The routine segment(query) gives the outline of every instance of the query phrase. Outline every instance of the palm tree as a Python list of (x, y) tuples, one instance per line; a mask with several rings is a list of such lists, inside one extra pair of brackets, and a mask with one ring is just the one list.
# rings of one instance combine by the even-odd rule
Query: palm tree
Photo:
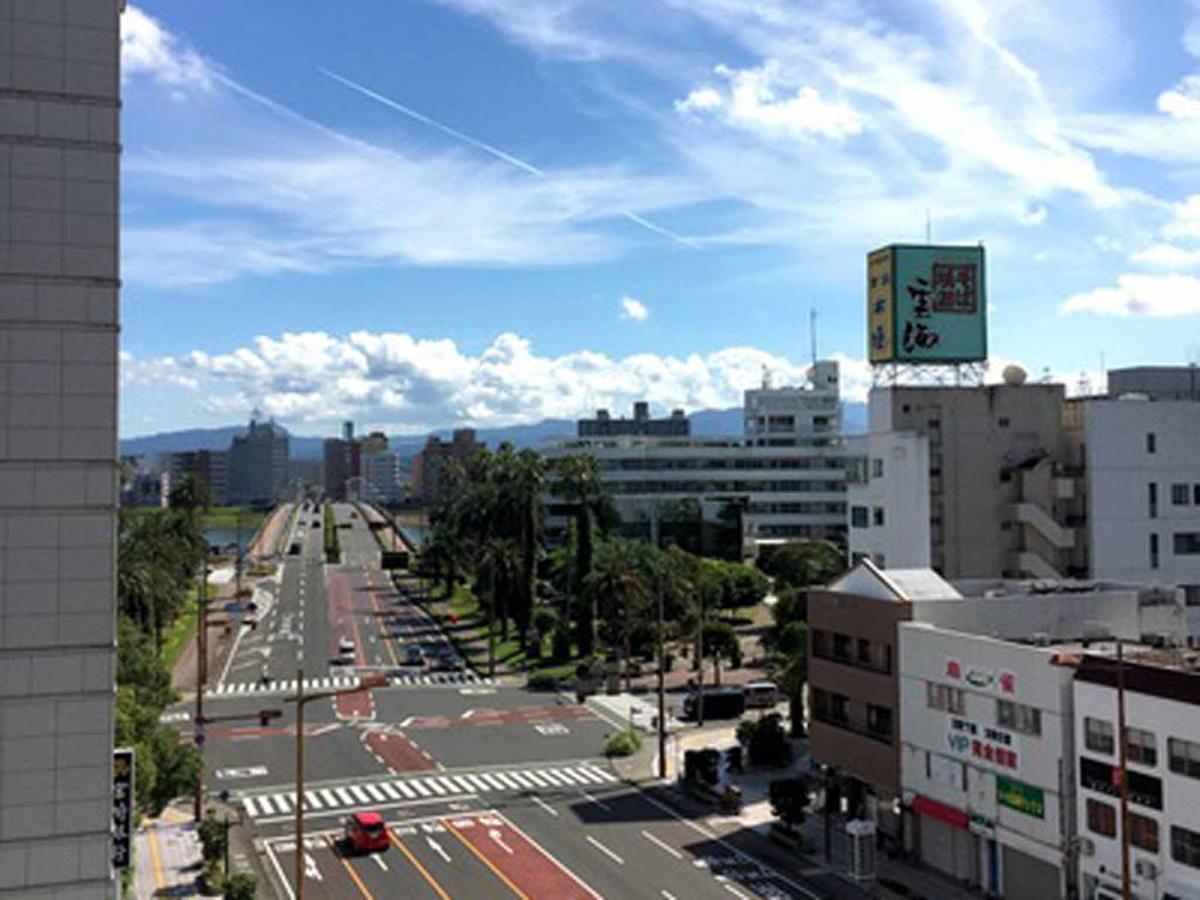
[(620, 539), (611, 539), (601, 545), (593, 570), (584, 580), (584, 591), (593, 608), (603, 610), (609, 645), (615, 650), (618, 638), (621, 644), (626, 684), (626, 691), (630, 691), (631, 675), (630, 666), (632, 630), (634, 626), (646, 613), (653, 595), (651, 585), (652, 567), (642, 545)]
[[(589, 455), (578, 454), (564, 457), (556, 461), (554, 493), (572, 505), (572, 512), (575, 522), (575, 555), (571, 591), (578, 600), (584, 597), (584, 581), (593, 569), (594, 544), (596, 516), (607, 496), (595, 458)], [(586, 655), (595, 652), (597, 609), (593, 599), (580, 605), (577, 623), (577, 642), (582, 653)]]
[(520, 567), (520, 553), (515, 543), (507, 539), (490, 538), (478, 548), (475, 564), (475, 587), (480, 600), (485, 605), (488, 616), (488, 667), (489, 677), (495, 677), (495, 624), (498, 613), (505, 622), (508, 599), (515, 584)]
[(546, 482), (546, 463), (534, 450), (526, 449), (516, 456), (512, 466), (510, 486), (518, 520), (518, 543), (520, 550), (520, 573), (515, 597), (516, 603), (514, 611), (518, 630), (523, 643), (527, 641), (537, 590), (537, 556), (543, 530), (543, 514), (542, 497)]

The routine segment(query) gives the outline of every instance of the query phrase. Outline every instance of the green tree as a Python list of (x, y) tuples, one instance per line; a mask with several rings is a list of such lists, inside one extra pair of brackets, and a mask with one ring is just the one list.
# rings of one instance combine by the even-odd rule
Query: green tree
[(630, 660), (631, 646), (630, 637), (635, 626), (646, 614), (652, 595), (649, 579), (650, 557), (645, 551), (646, 545), (614, 537), (602, 543), (595, 561), (595, 567), (584, 581), (584, 594), (592, 608), (602, 613), (609, 644), (614, 649), (620, 643), (623, 657), (627, 692), (631, 684)]
[(226, 881), (225, 890), (226, 900), (253, 900), (256, 896), (256, 880), (254, 874), (247, 872), (238, 872), (230, 875)]
[(774, 578), (777, 587), (791, 587), (799, 588), (827, 584), (846, 570), (845, 557), (841, 550), (829, 542), (809, 540), (787, 542), (763, 558), (761, 569)]
[(734, 629), (726, 622), (718, 621), (705, 623), (703, 635), (704, 656), (713, 660), (715, 684), (719, 686), (721, 682), (721, 660), (727, 660), (735, 668), (741, 665), (741, 648)]
[(795, 777), (771, 781), (769, 788), (769, 800), (773, 814), (782, 821), (787, 828), (793, 830), (803, 823), (812, 801), (812, 784), (807, 778)]
[(493, 537), (485, 541), (476, 554), (476, 576), (475, 583), (477, 595), (487, 611), (488, 621), (488, 660), (489, 676), (495, 677), (495, 645), (497, 616), (501, 619), (503, 630), (507, 632), (507, 605), (520, 571), (520, 551), (511, 540)]
[(589, 655), (595, 651), (597, 610), (593, 602), (584, 598), (584, 581), (592, 571), (596, 528), (599, 520), (603, 519), (608, 495), (602, 482), (595, 458), (589, 455), (579, 454), (564, 457), (556, 461), (553, 473), (553, 492), (569, 505), (575, 523), (571, 594), (578, 602), (576, 625), (576, 641), (583, 655)]

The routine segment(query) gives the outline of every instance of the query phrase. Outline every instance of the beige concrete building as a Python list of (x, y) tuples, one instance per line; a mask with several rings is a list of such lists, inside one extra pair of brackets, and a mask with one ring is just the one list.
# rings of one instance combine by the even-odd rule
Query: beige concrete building
[[(1080, 577), (1087, 574), (1086, 554), (1076, 529), (1084, 514), (1077, 489), (1079, 472), (1072, 466), (1062, 420), (1065, 388), (1060, 384), (1025, 384), (1016, 379), (1011, 383), (980, 387), (902, 386), (872, 390), (870, 397), (870, 431), (849, 488), (851, 557), (868, 558), (888, 568), (931, 567), (947, 578), (1023, 577), (1044, 578)], [(928, 505), (910, 504), (912, 509), (880, 505), (878, 497), (928, 497)], [(897, 435), (916, 436), (923, 453), (897, 454), (893, 446)], [(927, 539), (895, 541), (895, 530), (927, 532)], [(896, 558), (896, 548), (904, 548), (903, 558)]]
[(113, 736), (114, 653), (118, 286), (119, 28), (120, 0), (6, 0), (0, 4), (0, 898), (95, 900), (112, 896)]

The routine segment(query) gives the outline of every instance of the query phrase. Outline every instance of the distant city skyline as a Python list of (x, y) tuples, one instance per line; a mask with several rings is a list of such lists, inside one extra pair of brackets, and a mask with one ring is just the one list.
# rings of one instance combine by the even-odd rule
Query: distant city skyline
[(597, 6), (576, 0), (363, 2), (348, 9), (294, 3), (286, 20), (265, 6), (213, 0), (201, 6), (146, 0), (124, 14), (122, 436), (240, 421), (256, 406), (296, 429), (320, 434), (347, 416), (400, 432), (569, 418), (647, 398), (656, 408), (732, 408), (768, 367), (780, 383), (801, 381), (809, 358), (808, 309), (819, 309), (819, 352), (842, 362), (844, 396), (861, 400), (866, 389), (864, 305), (865, 253), (890, 241), (924, 241), (987, 245), (994, 374), (1010, 361), (1075, 385), (1083, 372), (1096, 385), (1103, 365), (1182, 364), (1200, 356), (1194, 318), (1200, 313), (1200, 195), (1189, 188), (1200, 145), (1200, 11), (1182, 2), (1150, 18), (1115, 0), (1067, 0), (1049, 9), (928, 0), (898, 14), (885, 3), (760, 4), (744, 10), (719, 1)]

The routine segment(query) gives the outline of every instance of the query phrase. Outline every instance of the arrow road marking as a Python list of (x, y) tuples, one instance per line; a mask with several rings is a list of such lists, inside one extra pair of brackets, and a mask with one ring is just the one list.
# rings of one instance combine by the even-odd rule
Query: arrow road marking
[(371, 856), (383, 871), (388, 871), (388, 868), (386, 864), (383, 860), (382, 856), (376, 854)]
[(514, 850), (504, 842), (502, 832), (496, 829), (490, 829), (488, 833), (490, 838), (502, 849), (507, 853), (512, 855), (514, 854)]
[(447, 863), (451, 863), (451, 858), (439, 842), (436, 841), (427, 835), (426, 840), (430, 848), (442, 858)]
[(312, 879), (319, 881), (323, 881), (323, 876), (320, 871), (313, 856), (305, 852), (305, 861), (306, 877)]

